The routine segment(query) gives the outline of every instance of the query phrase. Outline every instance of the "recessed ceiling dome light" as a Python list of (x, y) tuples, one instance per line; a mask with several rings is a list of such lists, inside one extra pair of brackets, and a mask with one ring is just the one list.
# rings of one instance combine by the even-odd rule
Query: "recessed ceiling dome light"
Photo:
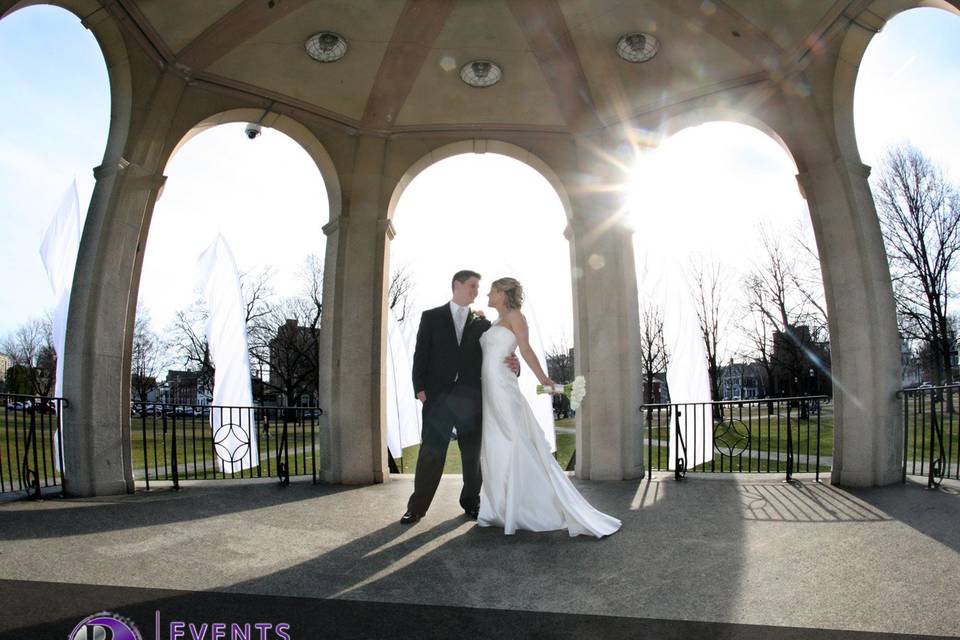
[(338, 34), (326, 31), (317, 33), (308, 38), (305, 43), (305, 49), (309, 56), (315, 60), (325, 63), (339, 61), (346, 53), (348, 48), (346, 40)]
[(620, 57), (625, 60), (632, 63), (640, 63), (648, 61), (656, 55), (660, 47), (660, 42), (653, 36), (646, 33), (634, 33), (626, 34), (620, 37), (617, 43), (617, 52)]
[(482, 88), (491, 86), (497, 83), (502, 77), (502, 69), (495, 63), (488, 60), (475, 60), (464, 65), (460, 71), (460, 78), (467, 84), (473, 87)]

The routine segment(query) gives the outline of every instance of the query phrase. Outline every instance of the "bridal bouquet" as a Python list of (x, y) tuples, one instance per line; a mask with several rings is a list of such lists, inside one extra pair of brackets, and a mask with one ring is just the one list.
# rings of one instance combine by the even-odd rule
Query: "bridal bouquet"
[(584, 376), (577, 376), (573, 382), (563, 385), (537, 385), (537, 394), (554, 393), (560, 394), (566, 396), (570, 401), (570, 405), (573, 410), (578, 410), (581, 403), (586, 393), (586, 384)]

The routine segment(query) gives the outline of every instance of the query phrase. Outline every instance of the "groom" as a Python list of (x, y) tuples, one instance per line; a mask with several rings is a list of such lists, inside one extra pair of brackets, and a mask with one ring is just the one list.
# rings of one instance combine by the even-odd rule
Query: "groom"
[[(423, 517), (430, 505), (440, 482), (453, 427), (457, 428), (457, 440), (461, 453), (464, 485), (460, 497), (460, 503), (468, 517), (477, 519), (482, 481), (480, 462), (482, 414), (481, 409), (481, 375), (482, 353), (479, 338), (491, 325), (489, 321), (469, 308), (479, 293), (480, 274), (469, 270), (457, 271), (452, 280), (453, 297), (451, 301), (439, 307), (423, 312), (418, 330), (413, 365), (413, 384), (416, 396), (423, 404), (421, 446), (415, 473), (414, 490), (400, 524), (413, 524)], [(512, 354), (505, 362), (515, 372), (519, 371), (519, 360)]]

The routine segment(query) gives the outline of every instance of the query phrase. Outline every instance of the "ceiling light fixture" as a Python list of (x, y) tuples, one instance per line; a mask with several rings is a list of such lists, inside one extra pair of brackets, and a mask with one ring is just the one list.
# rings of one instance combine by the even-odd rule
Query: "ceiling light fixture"
[(488, 60), (475, 60), (464, 65), (460, 71), (460, 76), (463, 82), (473, 87), (479, 88), (483, 88), (491, 86), (497, 83), (502, 77), (502, 69), (495, 63)]
[(646, 62), (653, 58), (659, 51), (660, 45), (659, 41), (652, 35), (637, 32), (626, 34), (620, 37), (616, 46), (618, 55), (623, 59), (632, 63), (639, 63)]
[(346, 53), (348, 48), (346, 40), (337, 33), (324, 31), (315, 34), (306, 40), (305, 44), (305, 48), (308, 55), (315, 60), (324, 63), (334, 62), (340, 60)]

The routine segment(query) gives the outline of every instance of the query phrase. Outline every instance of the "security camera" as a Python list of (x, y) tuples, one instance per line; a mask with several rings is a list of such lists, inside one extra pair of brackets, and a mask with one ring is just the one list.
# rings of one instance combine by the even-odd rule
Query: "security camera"
[(258, 137), (261, 133), (261, 125), (258, 123), (249, 123), (245, 129), (245, 133), (248, 138), (252, 140)]

